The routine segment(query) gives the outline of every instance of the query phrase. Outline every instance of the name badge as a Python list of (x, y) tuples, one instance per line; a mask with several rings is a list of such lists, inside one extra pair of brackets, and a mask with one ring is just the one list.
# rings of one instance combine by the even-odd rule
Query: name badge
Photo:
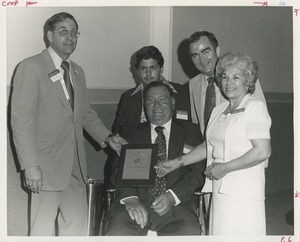
[(184, 120), (188, 120), (188, 112), (186, 111), (177, 110), (176, 113), (176, 118), (179, 119)]
[(61, 73), (57, 68), (56, 70), (48, 74), (48, 75), (52, 82), (55, 82), (59, 80), (62, 80), (63, 77)]
[(234, 110), (231, 112), (232, 114), (237, 113), (244, 112), (245, 110), (245, 108), (242, 108)]
[(68, 101), (70, 98), (70, 97), (67, 89), (65, 83), (63, 79), (62, 73), (57, 69), (56, 70), (48, 74), (49, 77), (53, 83), (57, 81), (60, 81), (61, 84), (66, 98)]
[(183, 153), (186, 154), (190, 152), (190, 151), (194, 149), (194, 147), (187, 144), (184, 144), (184, 146)]
[(64, 93), (67, 100), (71, 99), (70, 98), (68, 91), (66, 87), (66, 85), (63, 79), (60, 80), (60, 81), (63, 88)]

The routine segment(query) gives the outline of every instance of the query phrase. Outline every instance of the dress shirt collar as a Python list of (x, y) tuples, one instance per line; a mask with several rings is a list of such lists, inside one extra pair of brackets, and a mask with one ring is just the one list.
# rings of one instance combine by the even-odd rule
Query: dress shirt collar
[[(163, 125), (160, 125), (161, 127), (162, 126), (164, 127), (164, 131), (165, 130), (169, 133), (170, 133), (171, 127), (172, 117), (167, 123)], [(158, 133), (155, 131), (155, 128), (159, 125), (154, 125), (154, 124), (151, 123), (151, 130), (154, 130), (154, 132)]]
[[(61, 68), (61, 64), (63, 60), (59, 57), (59, 56), (51, 47), (50, 45), (48, 48), (48, 51), (54, 63), (55, 67), (55, 68), (59, 69)], [(70, 60), (69, 58), (65, 61), (68, 61), (70, 65)]]
[[(170, 136), (171, 129), (172, 117), (166, 124), (162, 125), (160, 125), (164, 127), (164, 130), (163, 131), (166, 137), (167, 142), (168, 141)], [(157, 136), (157, 131), (156, 133), (155, 128), (159, 125), (155, 125), (151, 123), (151, 135), (152, 143), (154, 143), (155, 139)]]
[[(168, 157), (169, 144), (170, 134), (171, 130), (172, 118), (165, 124), (160, 126), (163, 126), (164, 127), (163, 132), (165, 136), (166, 140), (166, 144), (167, 154)], [(156, 131), (155, 132), (155, 128), (158, 126), (151, 123), (151, 143), (153, 144), (155, 143), (155, 139), (156, 139), (158, 135)]]
[(141, 83), (134, 91), (131, 95), (132, 96), (141, 91), (143, 91), (143, 83)]
[[(205, 79), (205, 84), (207, 87), (209, 83), (208, 79), (212, 77), (212, 78), (216, 78), (213, 76), (208, 76), (204, 75)], [(214, 82), (215, 85), (217, 85), (216, 79)]]

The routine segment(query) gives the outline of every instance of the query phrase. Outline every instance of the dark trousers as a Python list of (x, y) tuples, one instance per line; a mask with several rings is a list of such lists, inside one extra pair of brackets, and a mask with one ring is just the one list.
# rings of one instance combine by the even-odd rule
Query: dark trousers
[(200, 235), (200, 226), (198, 221), (198, 217), (196, 211), (194, 199), (192, 198), (184, 205), (180, 204), (172, 208), (172, 210), (160, 216), (156, 214), (154, 210), (150, 207), (153, 200), (149, 194), (149, 199), (141, 201), (146, 207), (148, 212), (148, 222), (146, 226), (142, 229), (135, 221), (131, 219), (124, 205), (120, 203), (118, 199), (114, 201), (109, 215), (107, 227), (107, 236), (121, 235), (136, 236), (143, 236), (147, 235), (148, 230), (157, 231), (158, 236), (189, 235)]

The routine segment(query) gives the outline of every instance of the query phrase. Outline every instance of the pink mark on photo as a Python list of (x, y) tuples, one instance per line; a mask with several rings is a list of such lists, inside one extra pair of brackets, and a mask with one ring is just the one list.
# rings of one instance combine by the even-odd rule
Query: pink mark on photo
[(268, 1), (261, 1), (259, 2), (254, 2), (254, 4), (261, 4), (263, 6), (268, 6)]
[(26, 7), (30, 6), (31, 5), (37, 4), (39, 2), (36, 2), (26, 1)]

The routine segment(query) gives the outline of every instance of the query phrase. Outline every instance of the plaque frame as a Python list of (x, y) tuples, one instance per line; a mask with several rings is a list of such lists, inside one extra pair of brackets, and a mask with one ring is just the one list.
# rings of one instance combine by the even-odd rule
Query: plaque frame
[(129, 186), (154, 186), (155, 182), (156, 172), (155, 166), (157, 162), (158, 144), (126, 144), (126, 145), (122, 145), (118, 167), (118, 170), (115, 183), (116, 187)]

